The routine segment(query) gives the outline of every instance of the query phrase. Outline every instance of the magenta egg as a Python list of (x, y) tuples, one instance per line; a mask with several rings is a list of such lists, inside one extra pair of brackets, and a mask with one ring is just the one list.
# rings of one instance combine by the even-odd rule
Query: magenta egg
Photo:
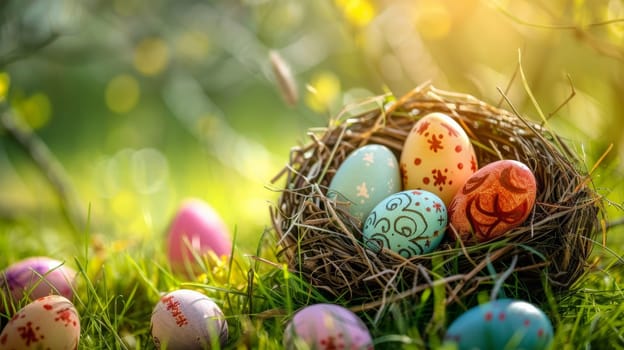
[(219, 257), (230, 256), (232, 248), (232, 241), (228, 230), (223, 220), (213, 208), (205, 202), (199, 199), (188, 199), (182, 203), (168, 229), (167, 249), (169, 261), (174, 272), (181, 273), (197, 270), (195, 256), (200, 256), (211, 253)]
[(306, 307), (297, 312), (285, 330), (283, 341), (285, 349), (299, 349), (303, 346), (312, 349), (364, 349), (368, 350), (373, 348), (372, 338), (365, 324), (351, 311), (341, 306), (332, 304), (314, 304)]
[(14, 304), (25, 298), (29, 301), (50, 295), (60, 295), (72, 301), (77, 274), (76, 271), (66, 265), (64, 262), (46, 257), (39, 256), (24, 259), (9, 266), (0, 274), (0, 289), (9, 293)]

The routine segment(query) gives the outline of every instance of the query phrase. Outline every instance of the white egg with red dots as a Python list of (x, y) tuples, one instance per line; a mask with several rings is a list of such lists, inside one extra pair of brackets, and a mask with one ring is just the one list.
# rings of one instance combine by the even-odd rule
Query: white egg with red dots
[(376, 252), (380, 251), (385, 248), (395, 252), (406, 258), (425, 254), (435, 250), (442, 240), (446, 229), (448, 218), (446, 206), (438, 196), (430, 192), (422, 190), (407, 190), (390, 195), (376, 205), (364, 222), (363, 231), (363, 237), (367, 247)]
[(454, 196), (468, 178), (478, 170), (477, 159), (471, 142), (467, 134), (460, 124), (452, 118), (442, 113), (435, 112), (426, 115), (415, 123), (405, 140), (400, 158), (400, 167), (402, 178), (403, 190), (414, 189), (421, 189), (429, 191), (439, 196), (448, 207)]
[(458, 350), (478, 349), (485, 350), (514, 349), (535, 350), (549, 349), (553, 338), (553, 326), (543, 311), (532, 304), (522, 300), (504, 299), (499, 299), (475, 307), (470, 309), (455, 319), (449, 327), (444, 338), (446, 343), (455, 343)]
[(65, 297), (58, 295), (50, 295), (37, 299), (20, 309), (11, 319), (0, 334), (0, 349), (48, 349), (71, 350), (77, 349), (80, 337), (81, 327), (78, 312), (72, 303)]

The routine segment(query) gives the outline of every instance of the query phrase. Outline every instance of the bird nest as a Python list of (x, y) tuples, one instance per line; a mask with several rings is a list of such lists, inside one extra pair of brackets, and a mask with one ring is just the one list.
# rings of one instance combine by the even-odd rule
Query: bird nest
[[(546, 284), (554, 291), (566, 290), (585, 272), (595, 237), (600, 231), (603, 215), (602, 199), (593, 191), (591, 179), (578, 157), (554, 131), (504, 109), (493, 106), (468, 95), (439, 90), (426, 83), (396, 101), (390, 96), (380, 96), (366, 102), (374, 105), (367, 109), (359, 105), (355, 114), (348, 108), (325, 128), (309, 133), (311, 140), (307, 145), (291, 149), (289, 164), (275, 177), (274, 182), (285, 180), (277, 205), (271, 208), (272, 221), (279, 240), (280, 256), (296, 272), (320, 291), (365, 309), (378, 307), (386, 303), (416, 295), (431, 287), (444, 286), (446, 302), (450, 304), (481, 291), (503, 288), (518, 298), (542, 295)], [(502, 159), (514, 159), (526, 164), (534, 173), (537, 184), (537, 196), (534, 208), (526, 221), (494, 241), (467, 246), (456, 240), (446, 238), (434, 252), (407, 259), (388, 250), (372, 251), (363, 243), (361, 228), (342, 205), (327, 196), (328, 186), (337, 169), (351, 152), (367, 144), (384, 144), (399, 158), (406, 138), (416, 121), (431, 112), (441, 112), (451, 117), (462, 126), (471, 140), (480, 166)]]

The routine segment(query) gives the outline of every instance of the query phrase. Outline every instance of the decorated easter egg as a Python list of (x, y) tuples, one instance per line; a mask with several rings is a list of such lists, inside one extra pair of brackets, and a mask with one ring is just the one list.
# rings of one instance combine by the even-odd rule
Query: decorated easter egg
[(70, 300), (73, 298), (73, 289), (75, 285), (77, 273), (63, 262), (43, 256), (25, 258), (9, 266), (0, 273), (0, 289), (10, 294), (14, 305), (25, 297), (27, 301), (54, 294), (60, 295)]
[(222, 311), (214, 301), (200, 292), (184, 289), (178, 289), (162, 296), (153, 311), (151, 318), (151, 334), (157, 349), (210, 349), (213, 345), (222, 346), (226, 343), (228, 336), (228, 327)]
[(63, 296), (57, 295), (49, 295), (35, 300), (25, 306), (14, 315), (0, 334), (0, 349), (46, 349), (73, 350), (77, 348), (80, 337), (80, 323), (79, 316), (73, 304)]
[(447, 206), (464, 183), (477, 169), (477, 162), (473, 147), (466, 133), (458, 123), (447, 115), (437, 112), (426, 115), (415, 123), (405, 141), (400, 159), (400, 169), (402, 177), (403, 190), (414, 189), (423, 189), (438, 195)]
[(489, 164), (480, 169), (468, 179), (453, 200), (449, 207), (449, 220), (452, 226), (462, 240), (468, 243), (488, 241), (501, 235), (524, 222), (532, 211), (536, 197), (536, 180), (530, 169), (522, 163), (514, 160), (501, 160)]
[(537, 307), (525, 301), (506, 299), (501, 299), (483, 304), (470, 309), (452, 322), (445, 335), (445, 342), (456, 343), (458, 350), (478, 349), (483, 350), (515, 349), (532, 350), (548, 349), (553, 337), (553, 327), (546, 315)]
[(313, 304), (298, 311), (286, 327), (283, 339), (284, 348), (289, 350), (296, 349), (355, 349), (373, 349), (372, 338), (365, 324), (351, 311), (341, 306), (332, 304)]
[(443, 238), (447, 223), (447, 210), (441, 199), (433, 193), (423, 190), (407, 190), (388, 196), (373, 209), (364, 223), (363, 232), (364, 240), (369, 248), (375, 251), (385, 248), (392, 250), (406, 258), (431, 252), (437, 247)]
[(352, 216), (361, 221), (365, 219), (368, 214), (378, 202), (393, 193), (400, 191), (401, 183), (397, 159), (390, 149), (383, 145), (369, 144), (355, 150), (341, 163), (331, 181), (328, 191), (328, 197), (335, 199), (337, 203), (346, 203), (349, 212)]
[(232, 248), (232, 241), (227, 227), (217, 212), (207, 203), (199, 199), (187, 199), (181, 205), (170, 225), (168, 230), (167, 251), (172, 270), (177, 273), (187, 273), (198, 272), (197, 258), (207, 254), (213, 254), (217, 257), (230, 256)]

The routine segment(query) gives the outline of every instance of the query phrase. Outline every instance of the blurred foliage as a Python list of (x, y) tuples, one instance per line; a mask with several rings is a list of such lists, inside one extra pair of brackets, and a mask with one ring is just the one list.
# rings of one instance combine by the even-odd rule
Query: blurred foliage
[[(388, 90), (399, 96), (427, 80), (437, 87), (472, 94), (493, 104), (501, 102), (500, 87), (523, 115), (538, 116), (517, 76), (519, 50), (529, 85), (544, 112), (556, 111), (548, 123), (576, 145), (576, 149), (590, 169), (611, 144), (615, 145), (593, 175), (601, 193), (615, 204), (624, 202), (621, 156), (624, 152), (624, 105), (624, 0), (505, 1), (501, 0), (330, 0), (314, 1), (280, 0), (196, 1), (97, 0), (19, 1), (0, 1), (0, 111), (15, 115), (23, 127), (39, 136), (63, 165), (94, 232), (108, 239), (131, 239), (135, 244), (161, 236), (183, 197), (200, 197), (212, 204), (238, 236), (240, 245), (251, 250), (269, 222), (268, 205), (278, 196), (269, 180), (287, 163), (289, 148), (304, 141), (308, 127), (322, 126), (346, 104)], [(36, 220), (43, 232), (72, 230), (58, 221), (58, 196), (25, 152), (4, 132), (0, 132), (0, 214), (4, 220)], [(557, 110), (573, 89), (575, 98)], [(610, 208), (612, 220), (623, 214)]]

